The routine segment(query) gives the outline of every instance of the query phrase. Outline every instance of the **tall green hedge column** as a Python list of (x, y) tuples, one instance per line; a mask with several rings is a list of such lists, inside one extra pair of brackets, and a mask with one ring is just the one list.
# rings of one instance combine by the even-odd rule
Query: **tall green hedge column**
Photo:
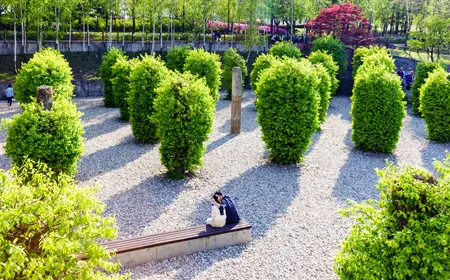
[(413, 112), (414, 112), (418, 114), (420, 113), (419, 107), (420, 109), (420, 91), (421, 87), (425, 84), (426, 80), (431, 73), (435, 70), (440, 68), (442, 69), (446, 69), (439, 64), (435, 62), (428, 62), (422, 61), (424, 62), (419, 62), (417, 66), (416, 73), (413, 84), (411, 89), (412, 107)]
[(172, 177), (183, 178), (187, 172), (192, 172), (202, 165), (202, 157), (205, 150), (204, 143), (207, 139), (212, 127), (215, 105), (213, 98), (209, 94), (209, 90), (203, 80), (195, 78), (191, 73), (184, 73), (170, 78), (162, 87), (158, 89), (158, 96), (154, 103), (155, 111), (153, 118), (158, 128), (158, 136), (161, 142), (160, 152), (163, 165), (168, 169), (169, 173)]
[(263, 135), (263, 139), (271, 153), (270, 157), (273, 162), (278, 162), (284, 164), (291, 164), (299, 162), (311, 143), (311, 137), (318, 128), (319, 122), (319, 116), (318, 112), (320, 100), (320, 96), (317, 90), (319, 80), (314, 72), (315, 68), (307, 61), (298, 62), (296, 59), (286, 59), (281, 62), (275, 63), (261, 74), (257, 87), (257, 101), (258, 121), (261, 127)]
[(100, 76), (102, 80), (104, 87), (104, 101), (105, 107), (116, 107), (113, 91), (111, 79), (112, 79), (112, 68), (113, 66), (119, 58), (128, 59), (124, 52), (116, 48), (112, 47), (105, 54), (103, 58), (103, 62), (100, 67)]
[(386, 66), (382, 65), (374, 66), (361, 71), (367, 62), (365, 62), (359, 70), (355, 80), (355, 84), (353, 90), (351, 115), (352, 113), (352, 139), (355, 143), (356, 147), (364, 150), (378, 152), (392, 152), (395, 148), (399, 138), (403, 119), (406, 114), (405, 105), (402, 99), (404, 95), (398, 76), (386, 70)]
[(170, 73), (161, 60), (152, 56), (144, 55), (141, 61), (136, 64), (131, 73), (130, 81), (131, 85), (130, 98), (129, 96), (130, 121), (133, 134), (139, 141), (147, 143), (154, 143), (157, 139), (156, 132), (157, 126), (151, 119), (151, 118), (155, 111), (153, 105), (154, 100), (157, 96), (156, 89), (160, 85), (163, 80), (169, 78)]

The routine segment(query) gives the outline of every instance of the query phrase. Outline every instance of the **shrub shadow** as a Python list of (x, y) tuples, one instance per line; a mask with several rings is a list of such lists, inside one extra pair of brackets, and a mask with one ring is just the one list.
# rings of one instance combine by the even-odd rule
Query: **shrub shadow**
[(117, 118), (115, 118), (107, 117), (103, 122), (96, 124), (85, 126), (84, 128), (85, 134), (82, 136), (88, 140), (99, 136), (113, 132), (119, 129), (129, 125), (129, 123), (127, 122), (121, 121)]

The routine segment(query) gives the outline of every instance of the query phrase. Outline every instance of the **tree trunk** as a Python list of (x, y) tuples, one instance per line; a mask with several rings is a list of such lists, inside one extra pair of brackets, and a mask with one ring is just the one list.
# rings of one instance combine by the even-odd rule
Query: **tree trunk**
[(162, 18), (159, 19), (160, 23), (160, 51), (162, 51), (163, 47), (163, 29)]
[(144, 17), (144, 13), (142, 16), (142, 33), (141, 37), (142, 41), (141, 42), (142, 50), (144, 49), (145, 37), (144, 39), (145, 31)]
[(16, 24), (17, 26), (16, 13), (16, 8), (14, 8), (14, 13), (13, 11), (14, 19), (14, 72), (17, 73), (17, 31)]
[(70, 15), (69, 30), (69, 51), (71, 51), (72, 39), (72, 15), (70, 10), (70, 14), (69, 17)]
[(136, 26), (136, 21), (135, 14), (134, 3), (133, 1), (132, 16), (132, 42), (134, 43), (135, 30)]
[(85, 22), (84, 5), (82, 5), (82, 24), (83, 40), (82, 46), (83, 48), (83, 52), (87, 51), (86, 50), (86, 43), (85, 45), (86, 37), (86, 33)]
[(112, 45), (112, 27), (113, 23), (112, 14), (112, 0), (110, 0), (110, 17), (109, 22), (110, 20), (109, 33), (109, 42), (108, 44), (110, 48)]
[(152, 43), (151, 54), (153, 54), (155, 45), (155, 40), (156, 22), (156, 0), (153, 0), (153, 6), (152, 23), (153, 27), (152, 34)]
[(56, 28), (56, 40), (57, 50), (59, 51), (60, 47), (59, 49), (59, 20), (57, 10), (58, 10), (56, 6), (55, 7), (55, 12)]

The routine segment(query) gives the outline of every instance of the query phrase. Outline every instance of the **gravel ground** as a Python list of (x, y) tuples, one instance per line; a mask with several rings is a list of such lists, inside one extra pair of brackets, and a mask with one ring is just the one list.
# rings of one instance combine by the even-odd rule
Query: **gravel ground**
[[(267, 162), (267, 154), (257, 122), (253, 96), (247, 93), (243, 103), (243, 118), (242, 133), (237, 136), (230, 136), (230, 102), (222, 100), (218, 102), (213, 132), (208, 142), (203, 166), (195, 177), (180, 181), (164, 180), (164, 169), (159, 160), (158, 145), (143, 145), (136, 142), (132, 136), (129, 124), (118, 120), (119, 110), (102, 107), (102, 99), (74, 99), (83, 113), (83, 124), (86, 130), (85, 155), (79, 165), (79, 173), (76, 178), (83, 185), (99, 185), (103, 187), (98, 194), (108, 207), (107, 213), (116, 215), (119, 228), (119, 238), (156, 233), (201, 224), (208, 217), (210, 209), (209, 199), (214, 191), (221, 190), (235, 199), (240, 214), (253, 225), (253, 241), (248, 244), (210, 251), (148, 264), (130, 269), (134, 279), (332, 279), (336, 277), (332, 269), (333, 258), (339, 247), (339, 243), (348, 233), (351, 225), (350, 221), (340, 216), (337, 211), (346, 205), (346, 198), (360, 201), (370, 198), (378, 198), (378, 192), (375, 187), (377, 179), (374, 169), (384, 167), (387, 159), (397, 164), (409, 164), (432, 168), (433, 158), (443, 159), (450, 145), (433, 143), (427, 140), (423, 120), (408, 112), (396, 151), (392, 155), (368, 153), (355, 150), (350, 138), (351, 130), (350, 101), (349, 97), (334, 97), (331, 103), (327, 120), (313, 138), (313, 142), (302, 164), (286, 167)], [(16, 103), (11, 109), (1, 103), (0, 118), (8, 117), (19, 111)], [(0, 168), (8, 168), (10, 162), (0, 148)], [(0, 131), (0, 142), (4, 142), (5, 133)]]

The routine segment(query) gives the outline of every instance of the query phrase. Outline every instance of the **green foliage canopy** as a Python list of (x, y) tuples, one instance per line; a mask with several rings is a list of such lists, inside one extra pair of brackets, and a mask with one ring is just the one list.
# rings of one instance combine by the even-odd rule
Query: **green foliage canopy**
[(265, 70), (269, 68), (276, 59), (275, 57), (271, 55), (262, 54), (258, 56), (253, 65), (253, 67), (252, 71), (250, 75), (250, 84), (252, 89), (256, 92), (257, 90), (257, 84), (259, 80), (261, 73)]
[(413, 112), (414, 112), (418, 114), (420, 113), (419, 107), (420, 109), (420, 91), (421, 87), (425, 84), (426, 80), (431, 73), (435, 70), (440, 68), (444, 68), (439, 64), (440, 63), (423, 61), (418, 63), (415, 74), (414, 81), (411, 88), (412, 108)]
[(130, 95), (130, 77), (132, 70), (134, 64), (138, 63), (138, 60), (133, 60), (129, 61), (124, 57), (119, 57), (112, 68), (112, 72), (111, 79), (112, 87), (115, 103), (120, 109), (120, 116), (122, 120), (128, 121), (130, 117), (129, 114), (129, 104), (128, 99)]
[(291, 42), (289, 41), (284, 41), (280, 42), (277, 42), (270, 48), (269, 53), (275, 57), (281, 58), (286, 57), (297, 59), (299, 60), (301, 57), (301, 53), (300, 49)]
[(100, 67), (100, 76), (102, 80), (104, 87), (104, 102), (106, 107), (116, 107), (117, 105), (115, 103), (112, 85), (112, 68), (113, 66), (119, 58), (128, 59), (128, 58), (123, 51), (113, 47), (112, 47), (104, 54), (103, 61)]
[(185, 46), (175, 46), (169, 50), (166, 59), (166, 65), (169, 70), (176, 71), (182, 73), (183, 71), (186, 59), (188, 56), (190, 51), (190, 47), (187, 45), (183, 45)]
[(233, 67), (237, 67), (241, 68), (242, 72), (242, 86), (244, 89), (245, 83), (245, 78), (247, 75), (247, 71), (246, 62), (244, 58), (240, 55), (237, 53), (236, 49), (232, 48), (230, 48), (225, 53), (224, 57), (223, 72), (223, 79), (225, 87), (228, 91), (229, 99), (231, 99), (232, 89), (232, 71)]
[(311, 63), (315, 65), (317, 64), (321, 64), (327, 71), (331, 80), (331, 92), (332, 94), (336, 93), (337, 90), (339, 85), (339, 81), (337, 78), (339, 67), (335, 61), (334, 61), (332, 56), (327, 53), (327, 51), (319, 51), (321, 50), (313, 52), (308, 56), (308, 59)]
[(334, 61), (338, 64), (339, 68), (338, 77), (342, 79), (347, 69), (347, 55), (346, 51), (345, 46), (339, 39), (335, 39), (330, 36), (326, 36), (317, 39), (313, 41), (312, 50), (314, 52), (319, 50), (326, 51), (332, 56)]
[(382, 54), (386, 56), (389, 56), (388, 50), (386, 48), (382, 48), (374, 46), (369, 46), (371, 47), (360, 47), (354, 52), (353, 61), (353, 68), (352, 73), (353, 77), (355, 77), (360, 66), (363, 64), (364, 58), (374, 54)]

